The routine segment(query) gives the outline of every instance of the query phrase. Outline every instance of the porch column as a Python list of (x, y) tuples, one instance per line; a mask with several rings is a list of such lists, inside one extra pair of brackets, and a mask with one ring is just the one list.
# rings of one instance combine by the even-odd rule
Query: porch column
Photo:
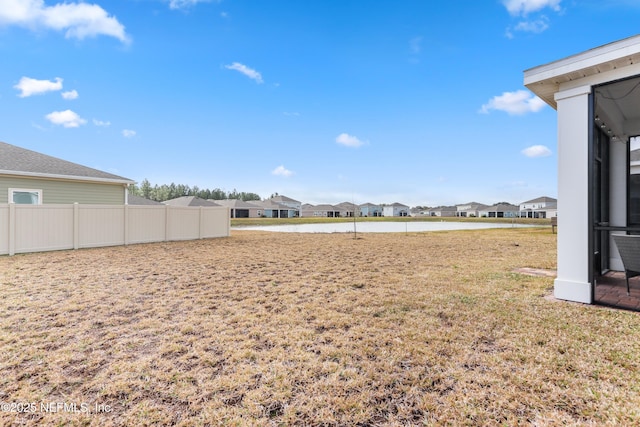
[(558, 192), (557, 277), (554, 283), (554, 294), (556, 298), (585, 303), (592, 303), (591, 283), (589, 281), (590, 266), (589, 223), (590, 200), (589, 193), (589, 103), (590, 85), (560, 91), (554, 95), (557, 103), (558, 137)]

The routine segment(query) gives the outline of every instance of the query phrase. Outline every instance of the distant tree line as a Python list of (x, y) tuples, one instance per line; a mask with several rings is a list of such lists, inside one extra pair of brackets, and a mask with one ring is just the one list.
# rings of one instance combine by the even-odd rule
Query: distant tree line
[(230, 192), (226, 192), (218, 188), (212, 189), (201, 189), (197, 186), (190, 187), (189, 185), (170, 183), (172, 184), (152, 185), (146, 178), (138, 185), (133, 185), (129, 187), (129, 193), (152, 200), (161, 202), (184, 196), (195, 196), (204, 199), (212, 199), (216, 200), (231, 199), (237, 199), (245, 201), (258, 201), (262, 199), (257, 193), (239, 192), (235, 189)]

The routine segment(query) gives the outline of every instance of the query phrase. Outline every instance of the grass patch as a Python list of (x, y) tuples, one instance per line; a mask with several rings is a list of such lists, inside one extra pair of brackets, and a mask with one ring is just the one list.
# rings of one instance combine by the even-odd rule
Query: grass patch
[(53, 402), (87, 404), (90, 412), (21, 413), (0, 411), (0, 425), (336, 425), (509, 425), (525, 423), (540, 425), (632, 425), (640, 423), (640, 331), (637, 313), (546, 300), (553, 279), (512, 273), (517, 267), (555, 269), (556, 237), (547, 229), (501, 229), (398, 234), (366, 234), (359, 241), (342, 234), (328, 235), (233, 231), (229, 238), (0, 257), (0, 372), (0, 402)]
[[(512, 224), (550, 225), (550, 219), (509, 218), (486, 218), (464, 217), (438, 217), (414, 216), (412, 217), (357, 217), (355, 223), (366, 222), (466, 222), (505, 223)], [(323, 217), (301, 217), (297, 218), (231, 218), (231, 227), (253, 226), (284, 225), (313, 224), (332, 223), (353, 223), (355, 219), (344, 217), (331, 218)]]

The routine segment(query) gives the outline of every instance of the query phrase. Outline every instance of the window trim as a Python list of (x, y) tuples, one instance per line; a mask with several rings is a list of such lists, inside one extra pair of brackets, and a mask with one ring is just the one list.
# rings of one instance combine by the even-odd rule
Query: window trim
[(9, 188), (8, 191), (8, 203), (15, 203), (14, 198), (14, 193), (19, 192), (33, 193), (37, 193), (38, 195), (38, 203), (35, 204), (37, 205), (41, 205), (42, 203), (42, 193), (43, 193), (42, 189), (37, 189), (15, 188)]

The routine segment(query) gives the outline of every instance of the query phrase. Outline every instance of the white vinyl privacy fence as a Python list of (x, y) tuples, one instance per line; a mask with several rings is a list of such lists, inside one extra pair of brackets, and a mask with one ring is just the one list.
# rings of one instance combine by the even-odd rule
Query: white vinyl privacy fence
[(0, 204), (0, 255), (44, 251), (123, 245), (143, 243), (222, 237), (230, 236), (230, 216), (228, 207), (194, 207), (119, 205), (85, 205), (81, 204), (61, 205), (19, 205), (13, 204)]

